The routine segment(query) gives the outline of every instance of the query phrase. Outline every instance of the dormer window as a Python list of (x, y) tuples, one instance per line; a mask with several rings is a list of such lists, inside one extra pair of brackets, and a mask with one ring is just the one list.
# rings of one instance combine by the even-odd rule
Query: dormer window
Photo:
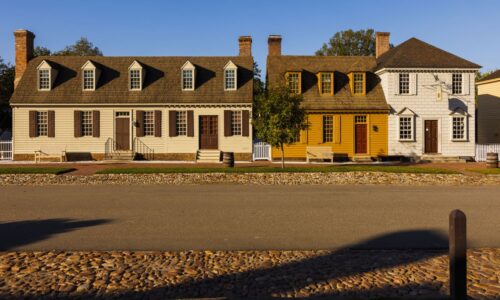
[(286, 82), (289, 89), (291, 93), (297, 94), (301, 94), (301, 72), (287, 72), (285, 76)]
[(89, 60), (82, 67), (82, 87), (84, 91), (93, 91), (96, 89), (97, 83), (100, 73), (99, 69)]
[(318, 75), (318, 83), (319, 91), (321, 95), (328, 95), (332, 96), (333, 95), (334, 87), (334, 80), (333, 73), (331, 72), (319, 72)]
[(38, 90), (41, 91), (50, 91), (52, 88), (54, 82), (57, 75), (57, 70), (54, 69), (48, 62), (44, 60), (37, 68), (37, 76)]
[(349, 75), (351, 90), (352, 94), (355, 95), (365, 95), (366, 93), (366, 76), (365, 72), (351, 72)]
[(143, 83), (145, 76), (145, 71), (143, 67), (139, 62), (136, 61), (135, 60), (129, 68), (129, 90), (132, 91), (141, 91), (143, 87)]
[(181, 82), (182, 90), (185, 91), (193, 91), (195, 86), (195, 68), (193, 64), (188, 61), (182, 66), (181, 71)]
[(224, 68), (224, 90), (228, 91), (226, 90), (232, 91), (237, 90), (237, 67), (233, 62), (229, 61)]

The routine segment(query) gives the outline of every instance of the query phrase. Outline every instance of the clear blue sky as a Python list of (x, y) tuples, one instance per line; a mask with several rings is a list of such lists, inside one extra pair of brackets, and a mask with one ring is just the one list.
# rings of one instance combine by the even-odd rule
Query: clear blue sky
[(293, 0), (213, 1), (189, 0), (170, 1), (124, 0), (118, 1), (94, 0), (78, 1), (72, 0), (26, 1), (21, 4), (16, 1), (4, 1), (1, 6), (0, 31), (0, 57), (12, 63), (14, 56), (13, 31), (20, 28), (29, 29), (36, 34), (35, 44), (58, 50), (84, 36), (101, 49), (105, 55), (119, 56), (132, 55), (236, 55), (238, 51), (237, 38), (241, 35), (253, 35), (253, 54), (260, 66), (264, 66), (267, 53), (267, 35), (280, 33), (283, 37), (283, 54), (312, 54), (337, 31), (351, 28), (358, 29), (374, 28), (374, 30), (391, 32), (391, 42), (396, 45), (413, 36), (482, 65), (484, 71), (500, 67), (500, 15), (500, 0), (409, 1), (399, 0), (375, 1)]

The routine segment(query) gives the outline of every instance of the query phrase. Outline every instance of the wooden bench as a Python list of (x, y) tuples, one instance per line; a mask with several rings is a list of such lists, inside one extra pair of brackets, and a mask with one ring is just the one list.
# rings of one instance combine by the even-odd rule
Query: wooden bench
[(324, 146), (307, 146), (306, 149), (306, 157), (307, 163), (309, 163), (311, 158), (312, 159), (327, 159), (331, 160), (332, 164), (334, 161), (334, 153), (331, 148), (332, 147)]
[(61, 155), (49, 155), (45, 153), (40, 150), (36, 150), (35, 152), (34, 150), (34, 162), (37, 163), (41, 163), (42, 156), (44, 158), (54, 159), (59, 159), (60, 162), (65, 162), (66, 160), (66, 151), (61, 151)]

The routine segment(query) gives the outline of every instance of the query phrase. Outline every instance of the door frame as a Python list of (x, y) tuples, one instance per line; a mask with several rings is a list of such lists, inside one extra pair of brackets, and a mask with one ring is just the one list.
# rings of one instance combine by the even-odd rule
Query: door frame
[[(425, 155), (441, 154), (441, 144), (442, 144), (440, 139), (441, 133), (441, 123), (439, 118), (422, 118), (422, 154)], [(435, 153), (427, 153), (425, 147), (425, 121), (437, 121), (437, 132), (436, 136), (437, 148), (437, 152)]]
[[(115, 148), (112, 150), (116, 151), (116, 119), (119, 118), (128, 118), (129, 120), (129, 142), (130, 147), (129, 151), (133, 149), (132, 140), (133, 142), (133, 136), (132, 138), (133, 133), (133, 129), (132, 124), (133, 126), (132, 111), (130, 110), (114, 110), (113, 113), (113, 139), (115, 142), (113, 146)], [(115, 114), (119, 113), (123, 113), (121, 112), (130, 114), (127, 116), (118, 116)]]
[[(370, 114), (353, 114), (352, 125), (353, 123), (353, 134), (352, 132), (353, 138), (353, 156), (364, 156), (369, 155), (370, 151), (370, 133), (369, 135), (370, 129)], [(366, 153), (356, 153), (356, 124), (365, 124), (366, 126)], [(367, 120), (363, 123), (356, 123), (355, 118), (357, 116), (365, 116)]]
[[(198, 130), (199, 134), (198, 143), (198, 149), (203, 150), (215, 150), (219, 149), (219, 138), (220, 132), (219, 128), (220, 126), (219, 118), (220, 120), (219, 115), (215, 114), (203, 114), (198, 115)], [(202, 131), (201, 129), (202, 123), (201, 119), (204, 117), (215, 117), (217, 120), (216, 137), (217, 135), (217, 144), (216, 148), (210, 149), (204, 149), (201, 147)]]

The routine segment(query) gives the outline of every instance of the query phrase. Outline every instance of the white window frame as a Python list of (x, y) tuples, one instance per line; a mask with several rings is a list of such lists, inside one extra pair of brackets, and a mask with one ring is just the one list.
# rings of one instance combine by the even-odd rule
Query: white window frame
[[(145, 71), (143, 67), (138, 61), (135, 61), (129, 66), (128, 71), (128, 85), (129, 91), (141, 91), (143, 88), (143, 83), (145, 76)], [(138, 72), (139, 76), (138, 77), (134, 77), (134, 80), (138, 78), (139, 82), (139, 87), (133, 87), (132, 84), (132, 73), (134, 72)]]
[[(227, 91), (236, 91), (238, 88), (237, 70), (237, 66), (231, 61), (229, 61), (224, 67), (223, 72), (224, 76), (224, 90)], [(228, 72), (234, 72), (233, 80), (233, 87), (228, 87), (227, 82), (227, 76)]]
[[(399, 95), (410, 95), (411, 93), (411, 78), (410, 73), (399, 73), (398, 76), (398, 87)], [(403, 93), (401, 89), (402, 80), (402, 76), (405, 75), (407, 76), (407, 92), (405, 92)]]
[[(464, 74), (460, 73), (452, 73), (451, 78), (451, 94), (454, 95), (463, 95), (464, 91), (464, 85), (463, 87), (464, 82), (462, 81), (464, 81), (463, 76), (464, 78)], [(460, 92), (456, 93), (454, 89), (454, 80), (455, 76), (460, 76), (459, 84), (460, 88)]]
[[(415, 119), (413, 115), (400, 115), (398, 118), (398, 140), (404, 142), (411, 142), (415, 141)], [(403, 118), (408, 119), (409, 119), (410, 129), (410, 137), (405, 138), (401, 136), (402, 132), (401, 127), (401, 122)]]
[[(450, 119), (450, 129), (451, 141), (457, 142), (461, 142), (468, 141), (468, 120), (467, 116), (463, 115), (452, 115)], [(454, 120), (455, 118), (459, 118), (463, 119), (463, 137), (461, 138), (455, 138), (455, 133)]]
[(188, 131), (187, 112), (188, 111), (176, 111), (176, 136), (187, 136)]
[[(51, 70), (48, 68), (42, 68), (37, 70), (37, 76), (38, 90), (41, 91), (50, 91), (51, 89)], [(42, 72), (47, 72), (48, 77), (47, 78), (47, 87), (44, 86), (44, 87), (41, 86), (42, 82), (42, 76), (41, 78)]]
[(243, 128), (242, 119), (243, 115), (241, 110), (233, 110), (231, 116), (231, 135), (234, 136), (242, 136), (242, 132)]
[[(96, 78), (96, 74), (95, 70), (91, 69), (84, 69), (82, 72), (82, 89), (85, 91), (95, 91), (95, 89), (96, 83), (95, 85)], [(91, 81), (86, 81), (86, 79), (90, 79), (88, 78), (86, 78), (86, 73), (91, 73)], [(91, 82), (92, 87), (86, 87), (86, 83), (90, 83)]]
[[(195, 66), (189, 61), (187, 61), (181, 68), (181, 87), (182, 91), (194, 91), (196, 83), (195, 79), (196, 75), (195, 70)], [(189, 87), (185, 87), (184, 82), (185, 78), (185, 74), (189, 73), (187, 72), (191, 73), (191, 86)]]
[[(43, 136), (48, 137), (48, 115), (48, 111), (36, 111), (36, 124), (37, 136)], [(39, 129), (43, 126), (44, 128), (44, 130), (43, 131)], [(44, 122), (40, 122), (40, 121), (42, 118)]]
[[(93, 135), (93, 111), (82, 111), (81, 118), (81, 133), (82, 137), (92, 137)], [(89, 125), (85, 123), (85, 121), (90, 121)], [(89, 115), (90, 117), (90, 118), (88, 117)], [(86, 116), (87, 114), (87, 118)]]
[[(38, 65), (37, 70), (37, 87), (38, 91), (51, 91), (54, 80), (57, 75), (56, 69), (55, 71), (48, 62), (44, 60)], [(47, 87), (41, 88), (41, 71), (49, 73), (48, 74), (48, 85)]]
[[(144, 131), (144, 136), (155, 136), (155, 112), (153, 111), (144, 111), (144, 117), (143, 121)], [(150, 115), (148, 120), (147, 114), (148, 115)], [(147, 121), (150, 121), (150, 123), (147, 123)], [(149, 133), (148, 131), (149, 129)]]

